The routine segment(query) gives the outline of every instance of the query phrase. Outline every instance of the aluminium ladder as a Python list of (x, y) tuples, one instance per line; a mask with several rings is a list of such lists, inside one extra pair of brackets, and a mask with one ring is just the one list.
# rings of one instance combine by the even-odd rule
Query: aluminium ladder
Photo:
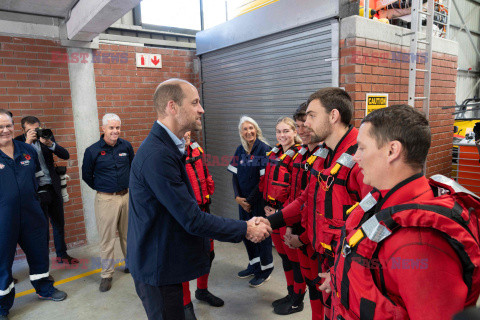
[[(412, 35), (410, 42), (409, 82), (408, 89), (408, 104), (414, 107), (416, 101), (420, 100), (423, 101), (423, 110), (427, 118), (429, 117), (430, 93), (431, 77), (432, 55), (433, 26), (434, 12), (434, 0), (427, 0), (427, 10), (425, 13), (422, 9), (422, 0), (412, 0), (411, 21), (411, 32), (407, 34)], [(417, 95), (416, 88), (416, 84), (417, 72), (422, 72), (424, 75), (423, 91)], [(417, 64), (420, 56), (423, 56), (419, 52), (419, 43), (425, 46), (424, 50), (425, 64), (424, 69), (417, 68)], [(422, 15), (426, 16), (427, 23), (426, 27), (425, 38), (420, 39), (420, 29), (422, 25)]]

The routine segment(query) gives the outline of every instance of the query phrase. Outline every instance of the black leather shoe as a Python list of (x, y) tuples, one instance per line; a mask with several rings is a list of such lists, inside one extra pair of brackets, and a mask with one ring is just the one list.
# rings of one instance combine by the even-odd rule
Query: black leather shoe
[(112, 285), (112, 278), (102, 278), (101, 283), (99, 287), (100, 292), (105, 292), (110, 290)]
[(126, 266), (124, 269), (124, 273), (129, 274), (130, 272), (128, 268)]
[(194, 312), (193, 305), (191, 302), (188, 305), (184, 306), (185, 320), (197, 320), (197, 319)]
[(224, 301), (220, 298), (217, 297), (208, 291), (208, 289), (197, 289), (195, 292), (195, 296), (197, 300), (203, 301), (214, 307), (220, 307), (224, 305)]
[(79, 260), (70, 256), (67, 254), (64, 255), (64, 256), (56, 258), (58, 264), (59, 263), (77, 264), (79, 263)]
[[(18, 279), (14, 278), (13, 279), (14, 284), (17, 284), (18, 283)], [(0, 317), (0, 319), (1, 319), (1, 318)]]

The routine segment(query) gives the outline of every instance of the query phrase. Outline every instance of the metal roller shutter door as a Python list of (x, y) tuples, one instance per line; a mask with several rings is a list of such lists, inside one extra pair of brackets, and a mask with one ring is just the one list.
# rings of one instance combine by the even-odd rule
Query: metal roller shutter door
[(216, 184), (216, 188), (211, 209), (214, 214), (225, 217), (238, 218), (238, 209), (234, 200), (230, 174), (226, 169), (226, 157), (232, 156), (240, 142), (238, 131), (238, 122), (241, 115), (248, 115), (257, 121), (272, 147), (276, 142), (274, 125), (280, 116), (291, 116), (300, 103), (306, 100), (310, 94), (322, 87), (332, 86), (333, 78), (337, 73), (332, 68), (332, 43), (339, 42), (332, 35), (333, 18), (299, 27), (207, 53), (201, 55), (202, 75), (202, 97), (205, 110), (204, 123), (204, 131), (209, 168)]

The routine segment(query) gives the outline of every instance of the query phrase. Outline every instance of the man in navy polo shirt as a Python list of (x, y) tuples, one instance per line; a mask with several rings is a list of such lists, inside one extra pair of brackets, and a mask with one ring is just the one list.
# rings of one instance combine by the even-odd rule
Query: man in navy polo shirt
[[(126, 246), (128, 219), (128, 189), (130, 166), (134, 157), (134, 152), (130, 143), (123, 139), (119, 138), (121, 125), (121, 121), (117, 114), (109, 113), (102, 118), (102, 128), (104, 133), (98, 141), (85, 150), (82, 168), (82, 179), (93, 189), (97, 191), (95, 198), (95, 210), (97, 226), (100, 238), (102, 269), (99, 291), (104, 292), (110, 290), (114, 271), (114, 246), (117, 229), (119, 234), (121, 249), (126, 258)], [(128, 273), (127, 267), (124, 272)]]
[(35, 289), (39, 299), (58, 301), (64, 300), (67, 296), (65, 292), (60, 291), (53, 287), (53, 282), (49, 278), (49, 261), (47, 240), (48, 224), (37, 197), (37, 183), (36, 178), (42, 175), (36, 150), (28, 144), (13, 140), (13, 121), (8, 111), (0, 109), (0, 184), (1, 188), (0, 199), (0, 319), (5, 320), (14, 301), (15, 291), (12, 275), (12, 268), (17, 242), (26, 255), (30, 271), (30, 280)]

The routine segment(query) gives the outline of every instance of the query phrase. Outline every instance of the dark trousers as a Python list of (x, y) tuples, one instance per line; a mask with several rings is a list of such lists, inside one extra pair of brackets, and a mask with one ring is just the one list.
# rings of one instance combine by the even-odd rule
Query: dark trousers
[[(244, 238), (243, 241), (246, 248), (249, 260), (248, 268), (254, 271), (255, 276), (266, 278), (272, 273), (273, 269), (272, 241), (271, 237), (269, 237), (263, 241), (259, 243), (254, 243)], [(253, 217), (252, 213), (248, 213), (239, 205), (239, 216), (240, 220), (247, 221)]]
[(47, 223), (37, 201), (26, 210), (18, 212), (7, 210), (0, 215), (0, 315), (7, 315), (14, 302), (15, 290), (12, 275), (12, 267), (14, 260), (17, 242), (24, 252), (29, 266), (30, 280), (37, 294), (46, 297), (50, 296), (53, 292), (53, 281), (48, 279), (49, 273), (49, 262), (47, 242)]
[[(44, 213), (47, 218), (52, 224), (54, 243), (57, 257), (62, 257), (66, 255), (67, 251), (65, 240), (65, 235), (64, 228), (65, 224), (64, 217), (63, 198), (56, 193), (52, 185), (45, 186), (40, 186), (38, 194), (41, 206)], [(49, 232), (48, 235), (48, 243), (50, 239)]]
[(141, 300), (149, 320), (185, 320), (183, 304), (183, 291), (182, 284), (176, 284), (160, 286), (152, 286), (136, 280), (134, 280), (136, 291)]

